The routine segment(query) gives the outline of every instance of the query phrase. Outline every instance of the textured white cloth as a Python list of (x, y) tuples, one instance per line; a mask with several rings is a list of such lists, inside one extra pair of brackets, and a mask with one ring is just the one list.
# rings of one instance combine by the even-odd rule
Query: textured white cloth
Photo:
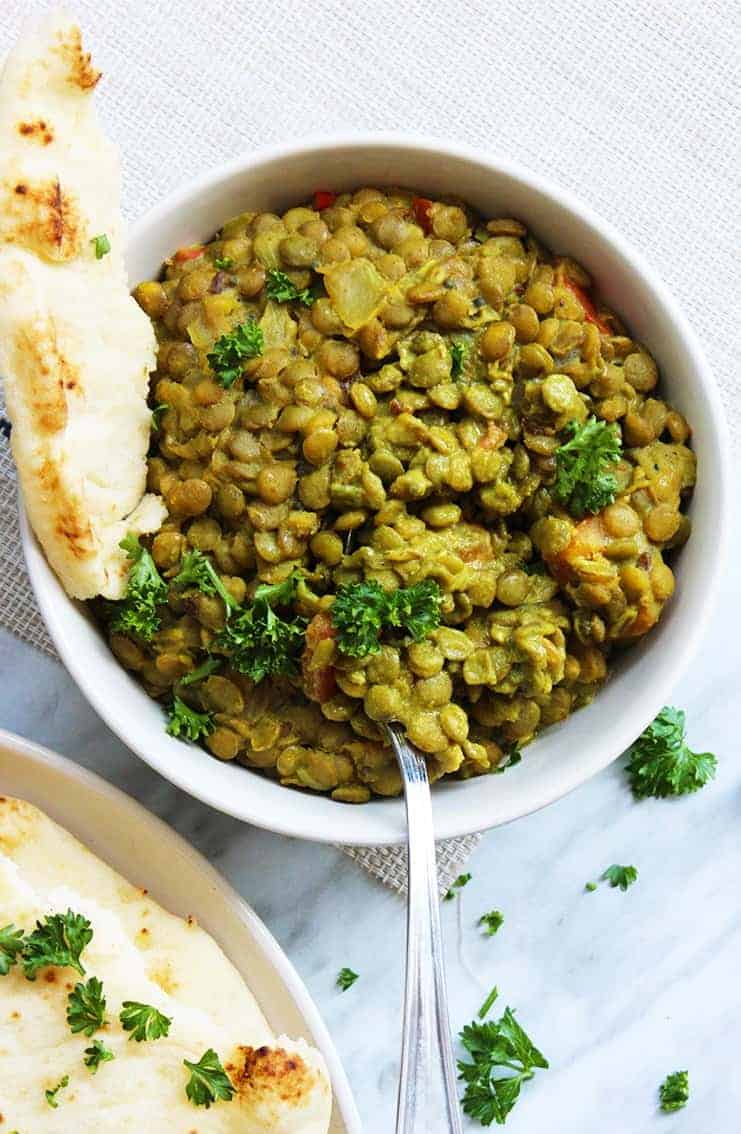
[[(133, 220), (171, 190), (211, 166), (258, 146), (317, 133), (365, 129), (419, 131), (481, 146), (549, 175), (585, 199), (642, 249), (681, 301), (699, 333), (724, 396), (734, 435), (741, 425), (736, 369), (741, 283), (741, 5), (720, 0), (619, 0), (574, 5), (573, 0), (405, 0), (158, 0), (78, 0), (72, 6), (104, 77), (98, 98), (105, 124), (124, 152), (124, 212)], [(19, 552), (12, 466), (0, 437), (0, 622), (35, 644), (51, 650), (28, 588)], [(405, 883), (403, 853), (352, 851), (354, 857), (384, 881), (398, 888)], [(47, 9), (48, 4), (4, 0), (0, 34), (0, 54), (10, 46), (26, 18)], [(444, 886), (458, 872), (476, 838), (447, 843), (440, 848)]]

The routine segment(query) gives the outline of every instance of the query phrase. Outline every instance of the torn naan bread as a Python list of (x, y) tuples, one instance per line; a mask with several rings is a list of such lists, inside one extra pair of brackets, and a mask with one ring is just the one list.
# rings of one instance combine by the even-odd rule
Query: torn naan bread
[[(40, 1134), (97, 1134), (103, 1128), (111, 1134), (145, 1130), (149, 1134), (327, 1134), (331, 1109), (331, 1090), (322, 1056), (304, 1041), (275, 1038), (246, 984), (212, 938), (191, 919), (184, 921), (164, 911), (146, 892), (128, 883), (41, 812), (24, 801), (0, 797), (0, 929), (9, 922), (29, 933), (44, 916), (70, 910), (89, 919), (94, 936), (81, 955), (84, 978), (71, 968), (50, 967), (40, 970), (34, 982), (25, 979), (21, 958), (0, 981), (0, 1108), (4, 1129)], [(234, 1088), (234, 1098), (205, 1107), (190, 1102), (184, 1091), (189, 1074), (182, 1060), (198, 1061), (209, 1047), (217, 1052)], [(77, 982), (93, 976), (102, 981), (106, 1024), (91, 1037), (72, 1033), (66, 1019), (67, 997)], [(125, 999), (153, 1006), (172, 1020), (167, 1037), (135, 1043), (118, 1020)], [(84, 1052), (98, 1038), (114, 1056), (93, 1072), (84, 1064)], [(44, 1096), (66, 1076), (70, 1079), (51, 1107)]]
[[(83, 50), (79, 28), (59, 13), (28, 34), (9, 55), (0, 80), (0, 367), (12, 429), (11, 440), (28, 517), (50, 563), (70, 595), (83, 599), (100, 594), (113, 600), (122, 597), (130, 563), (118, 544), (124, 534), (156, 531), (167, 513), (159, 496), (144, 495), (151, 417), (147, 404), (148, 377), (155, 364), (155, 337), (149, 320), (129, 294), (124, 262), (118, 155), (99, 127), (91, 96), (100, 76)], [(111, 251), (97, 259), (94, 237), (106, 235)]]

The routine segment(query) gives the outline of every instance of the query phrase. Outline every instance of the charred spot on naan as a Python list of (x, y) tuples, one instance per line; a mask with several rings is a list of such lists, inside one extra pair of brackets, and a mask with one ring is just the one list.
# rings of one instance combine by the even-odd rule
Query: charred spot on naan
[(49, 145), (54, 139), (54, 133), (52, 128), (45, 119), (38, 119), (34, 121), (24, 121), (19, 123), (17, 129), (19, 134), (28, 140), (37, 142), (43, 145)]
[[(155, 966), (149, 969), (147, 974), (150, 980), (159, 986), (167, 995), (176, 997), (181, 987), (181, 982), (174, 969), (172, 963), (168, 960), (162, 960)], [(141, 939), (137, 939), (137, 944), (141, 949), (142, 945)]]
[(61, 543), (65, 545), (73, 557), (79, 560), (83, 560), (92, 557), (96, 554), (97, 547), (91, 525), (85, 520), (82, 509), (71, 502), (67, 509), (61, 511), (56, 526), (56, 531)]
[(13, 178), (3, 184), (0, 193), (0, 209), (3, 219), (0, 229), (0, 239), (30, 250), (49, 260), (66, 262), (78, 255), (83, 248), (85, 232), (79, 204), (75, 196), (63, 188), (57, 177), (44, 181), (33, 181), (21, 178)]
[(97, 85), (102, 73), (92, 66), (91, 54), (84, 51), (80, 29), (76, 25), (60, 30), (57, 34), (57, 40), (56, 51), (65, 64), (68, 81), (74, 86), (84, 91), (91, 90)]
[(269, 1102), (277, 1097), (283, 1102), (299, 1107), (310, 1096), (320, 1082), (320, 1076), (296, 1052), (288, 1052), (283, 1048), (239, 1046), (235, 1061), (225, 1066), (241, 1100), (247, 1103)]
[(17, 363), (19, 374), (25, 374), (25, 390), (30, 410), (41, 434), (55, 434), (67, 427), (68, 411), (65, 389), (75, 389), (78, 379), (74, 366), (60, 354), (53, 325), (49, 320), (39, 318), (27, 327), (17, 329), (12, 346)]
[(55, 501), (56, 509), (55, 533), (60, 543), (75, 559), (82, 561), (96, 555), (97, 545), (92, 528), (81, 501), (70, 492), (61, 479), (57, 465), (52, 460), (43, 460), (36, 471), (38, 490), (42, 496)]

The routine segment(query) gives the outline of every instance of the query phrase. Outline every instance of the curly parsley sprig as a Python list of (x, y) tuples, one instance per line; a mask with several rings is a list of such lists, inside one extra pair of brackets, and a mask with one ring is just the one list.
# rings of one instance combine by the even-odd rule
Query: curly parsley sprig
[(116, 605), (117, 612), (109, 627), (115, 632), (137, 636), (149, 641), (160, 627), (161, 621), (157, 608), (167, 602), (168, 586), (159, 573), (150, 553), (140, 545), (139, 540), (134, 534), (128, 534), (119, 544), (132, 561), (128, 578), (125, 598)]
[(416, 584), (387, 592), (374, 580), (340, 586), (331, 608), (331, 619), (337, 631), (337, 645), (346, 656), (361, 657), (380, 652), (381, 647), (380, 634), (384, 628), (396, 628), (405, 631), (416, 641), (421, 641), (439, 625), (442, 595), (437, 581), (425, 579)]
[(295, 570), (287, 579), (277, 584), (262, 584), (256, 589), (251, 606), (238, 608), (216, 639), (215, 646), (227, 653), (232, 667), (258, 683), (268, 676), (293, 674), (296, 670), (298, 657), (304, 644), (305, 619), (295, 615), (290, 618), (282, 618), (273, 608), (287, 608), (292, 604), (301, 575)]
[(166, 732), (174, 737), (196, 742), (210, 734), (216, 726), (210, 713), (201, 713), (187, 705), (179, 696), (175, 694), (170, 708)]
[(685, 712), (666, 705), (628, 750), (629, 759), (626, 770), (634, 797), (639, 800), (647, 797), (666, 798), (680, 796), (698, 791), (714, 778), (717, 768), (717, 757), (710, 752), (696, 753), (689, 748), (685, 739)]
[(585, 423), (570, 422), (565, 429), (570, 438), (555, 451), (556, 478), (553, 490), (554, 497), (576, 518), (581, 518), (588, 513), (596, 513), (614, 500), (617, 489), (617, 480), (610, 466), (618, 462), (622, 454), (619, 426), (590, 417)]
[(385, 622), (387, 607), (387, 594), (377, 582), (371, 580), (352, 584), (340, 585), (330, 611), (332, 620), (337, 632), (338, 647), (346, 656), (361, 657), (380, 652), (379, 634)]
[(470, 1061), (458, 1061), (459, 1077), (466, 1085), (463, 1101), (464, 1113), (487, 1127), (494, 1122), (502, 1126), (519, 1097), (522, 1085), (534, 1077), (536, 1069), (548, 1069), (548, 1062), (516, 1020), (512, 1010), (508, 1006), (499, 1020), (482, 1022), (474, 1020), (460, 1032), (461, 1043), (471, 1057)]
[(22, 962), (26, 978), (34, 981), (40, 969), (49, 966), (74, 968), (81, 976), (86, 974), (80, 958), (83, 951), (93, 938), (91, 924), (87, 918), (68, 909), (65, 914), (56, 913), (45, 917), (42, 921), (37, 921), (36, 927), (26, 939), (23, 947)]
[(387, 625), (405, 630), (416, 641), (421, 641), (439, 625), (442, 596), (439, 585), (435, 580), (427, 578), (411, 586), (399, 588), (388, 596), (388, 606), (385, 619)]
[(217, 380), (224, 387), (229, 389), (242, 374), (243, 363), (262, 354), (264, 345), (263, 331), (254, 319), (250, 319), (236, 327), (231, 331), (219, 337), (206, 357)]

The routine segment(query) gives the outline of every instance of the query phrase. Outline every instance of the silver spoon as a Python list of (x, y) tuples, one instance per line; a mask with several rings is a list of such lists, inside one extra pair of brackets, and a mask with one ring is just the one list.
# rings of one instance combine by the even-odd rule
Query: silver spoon
[(401, 1064), (396, 1126), (396, 1134), (442, 1134), (443, 1128), (430, 1126), (430, 1102), (441, 1086), (444, 1092), (447, 1116), (446, 1134), (463, 1134), (456, 1085), (456, 1072), (452, 1049), (439, 912), (438, 882), (430, 792), (425, 759), (408, 743), (401, 724), (388, 722), (385, 729), (398, 763), (404, 784), (408, 832), (407, 964)]

